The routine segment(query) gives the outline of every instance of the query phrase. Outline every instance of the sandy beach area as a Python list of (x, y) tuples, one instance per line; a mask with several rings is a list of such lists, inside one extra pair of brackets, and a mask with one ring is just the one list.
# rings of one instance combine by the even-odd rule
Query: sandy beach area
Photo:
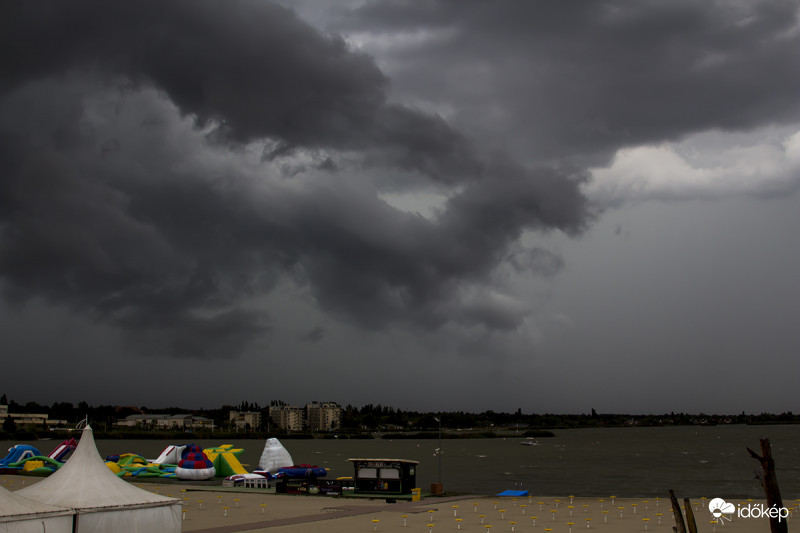
[[(382, 499), (271, 494), (244, 490), (234, 491), (179, 484), (134, 483), (142, 489), (181, 499), (184, 505), (183, 531), (200, 533), (247, 532), (287, 532), (323, 531), (335, 533), (365, 532), (434, 533), (444, 531), (491, 531), (495, 532), (532, 531), (565, 533), (592, 530), (620, 533), (648, 531), (670, 533), (674, 524), (669, 498), (644, 498), (606, 497), (534, 496), (515, 498), (492, 496), (459, 496), (427, 497), (418, 502), (401, 501), (389, 503)], [(757, 533), (770, 531), (767, 518), (734, 517), (730, 522), (712, 524), (713, 517), (707, 507), (708, 501), (692, 500), (699, 532)], [(40, 479), (20, 476), (1, 476), (4, 488), (15, 490)], [(759, 500), (731, 501), (738, 506), (755, 506), (765, 503)], [(796, 506), (797, 501), (783, 502), (789, 508)]]

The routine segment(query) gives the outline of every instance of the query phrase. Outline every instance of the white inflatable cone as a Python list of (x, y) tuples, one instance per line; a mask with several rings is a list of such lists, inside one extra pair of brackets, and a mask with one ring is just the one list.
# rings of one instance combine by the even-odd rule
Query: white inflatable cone
[(293, 466), (294, 463), (290, 454), (282, 445), (277, 438), (269, 438), (266, 442), (265, 446), (258, 464), (260, 470), (274, 473), (280, 468)]

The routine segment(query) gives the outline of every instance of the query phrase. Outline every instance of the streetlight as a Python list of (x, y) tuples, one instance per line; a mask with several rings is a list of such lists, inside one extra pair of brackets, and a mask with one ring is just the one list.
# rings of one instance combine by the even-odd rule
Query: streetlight
[(440, 418), (434, 417), (434, 419), (439, 423), (438, 430), (438, 448), (437, 452), (438, 458), (438, 477), (440, 488), (443, 492), (442, 471), (442, 424)]

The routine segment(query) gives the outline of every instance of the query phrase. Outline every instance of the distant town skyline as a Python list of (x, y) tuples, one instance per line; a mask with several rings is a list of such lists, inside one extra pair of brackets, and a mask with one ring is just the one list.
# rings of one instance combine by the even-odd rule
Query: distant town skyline
[(117, 2), (14, 0), (6, 3), (0, 42), (9, 59), (0, 76), (0, 345), (4, 354), (1, 390), (18, 402), (207, 406), (229, 404), (264, 394), (295, 403), (314, 397), (432, 411), (619, 412), (800, 412), (797, 394), (800, 248), (800, 1), (705, 2), (613, 0), (601, 3), (352, 1), (344, 0)]

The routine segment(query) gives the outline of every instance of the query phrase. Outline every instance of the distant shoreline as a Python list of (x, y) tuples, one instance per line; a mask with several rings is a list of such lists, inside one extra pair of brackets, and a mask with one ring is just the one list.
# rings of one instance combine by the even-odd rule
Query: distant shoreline
[[(413, 439), (430, 440), (440, 438), (444, 440), (512, 438), (550, 438), (558, 436), (553, 431), (579, 429), (600, 429), (666, 427), (707, 427), (740, 425), (751, 426), (797, 425), (800, 421), (765, 420), (757, 421), (724, 423), (646, 424), (567, 425), (536, 428), (507, 427), (487, 429), (445, 429), (439, 434), (437, 430), (384, 430), (353, 432), (346, 431), (321, 433), (297, 432), (292, 433), (211, 431), (142, 431), (118, 430), (106, 431), (97, 428), (94, 432), (96, 439), (111, 440), (180, 440), (189, 437), (196, 439), (219, 439), (262, 440), (273, 437), (283, 440), (332, 440)], [(0, 441), (22, 441), (55, 440), (71, 436), (79, 432), (70, 428), (59, 428), (46, 431), (22, 431), (11, 434), (0, 433)]]

